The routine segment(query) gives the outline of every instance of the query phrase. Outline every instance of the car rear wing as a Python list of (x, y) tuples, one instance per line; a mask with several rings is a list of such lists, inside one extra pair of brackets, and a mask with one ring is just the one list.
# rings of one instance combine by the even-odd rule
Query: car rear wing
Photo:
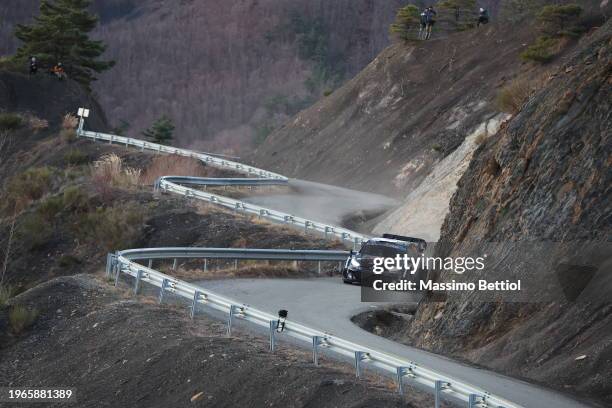
[(427, 242), (423, 239), (403, 236), (391, 234), (383, 234), (383, 238), (396, 240), (401, 241), (414, 243), (418, 245), (422, 252), (427, 248)]

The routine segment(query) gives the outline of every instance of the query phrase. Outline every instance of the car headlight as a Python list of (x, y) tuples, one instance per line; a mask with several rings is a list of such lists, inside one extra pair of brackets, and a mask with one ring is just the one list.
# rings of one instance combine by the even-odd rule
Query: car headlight
[(360, 262), (355, 258), (351, 258), (350, 265), (353, 268), (359, 268), (360, 266)]

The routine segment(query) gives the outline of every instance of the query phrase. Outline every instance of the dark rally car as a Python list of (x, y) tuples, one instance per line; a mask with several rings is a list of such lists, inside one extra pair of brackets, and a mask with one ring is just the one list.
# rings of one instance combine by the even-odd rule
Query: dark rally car
[[(365, 242), (357, 253), (352, 251), (343, 268), (342, 275), (344, 283), (350, 284), (354, 283), (358, 284), (362, 284), (362, 277), (366, 275), (372, 276), (375, 258), (394, 258), (398, 255), (420, 256), (427, 249), (427, 244), (425, 240), (417, 238), (407, 237), (389, 234), (384, 234), (382, 238), (373, 238)], [(421, 276), (415, 276), (408, 270), (402, 270), (385, 271), (385, 278), (392, 279), (403, 279), (409, 277), (419, 278)]]

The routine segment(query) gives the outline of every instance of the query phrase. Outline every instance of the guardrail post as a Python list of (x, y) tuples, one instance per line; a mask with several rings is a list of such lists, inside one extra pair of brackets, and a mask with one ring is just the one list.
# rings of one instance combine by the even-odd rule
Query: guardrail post
[(168, 282), (168, 280), (164, 278), (161, 285), (159, 295), (159, 302), (160, 304), (163, 303), (165, 289), (166, 289)]
[(435, 386), (434, 390), (435, 394), (435, 408), (440, 408), (441, 402), (441, 392), (444, 388), (448, 386), (448, 382), (447, 382), (440, 380), (436, 380), (435, 382)]
[(238, 307), (235, 305), (231, 305), (230, 307), (228, 320), (227, 325), (227, 335), (228, 337), (231, 336), (232, 325), (235, 312), (235, 309)]
[(361, 351), (356, 351), (355, 354), (355, 363), (356, 377), (359, 378), (361, 377), (361, 363), (362, 361), (367, 359), (368, 357), (368, 353)]
[(108, 279), (111, 275), (111, 272), (115, 262), (115, 255), (110, 253), (107, 254), (106, 271), (105, 269), (106, 276)]
[(403, 385), (403, 377), (409, 372), (409, 368), (400, 366), (401, 367), (397, 367), (396, 372), (396, 378), (398, 389), (398, 393), (402, 396), (404, 392)]
[(128, 148), (129, 144), (129, 138), (126, 138), (125, 147)]
[(272, 319), (269, 323), (269, 336), (270, 348), (270, 352), (274, 352), (275, 350), (275, 335), (277, 327), (278, 322)]
[(315, 366), (319, 366), (319, 347), (323, 342), (323, 338), (320, 336), (313, 336), (312, 340), (313, 348), (312, 352), (313, 354), (313, 362)]
[(177, 260), (176, 257), (173, 261), (173, 263), (172, 270), (176, 271), (177, 267)]
[(318, 261), (318, 273), (320, 276), (321, 272), (321, 261)]
[(152, 268), (153, 263), (153, 259), (149, 259), (148, 262), (148, 268)]
[(142, 275), (142, 270), (138, 270), (136, 275), (134, 287), (134, 295), (138, 295), (138, 294), (140, 287), (140, 282)]
[(238, 268), (238, 259), (235, 259), (234, 262), (234, 270), (237, 270)]
[(201, 292), (195, 289), (190, 313), (190, 317), (192, 320), (197, 312), (197, 306), (198, 302)]
[(116, 288), (118, 285), (119, 278), (121, 271), (121, 265), (117, 265), (119, 266), (116, 269), (116, 271), (114, 285)]
[(204, 272), (207, 272), (207, 258), (204, 258)]

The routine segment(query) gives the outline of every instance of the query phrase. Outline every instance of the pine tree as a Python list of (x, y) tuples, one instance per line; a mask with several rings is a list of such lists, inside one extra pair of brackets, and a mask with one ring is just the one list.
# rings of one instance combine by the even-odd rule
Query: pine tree
[(416, 39), (420, 22), (420, 13), (418, 8), (414, 5), (407, 5), (407, 6), (400, 8), (397, 13), (395, 21), (390, 27), (390, 31), (395, 34), (400, 38), (407, 41), (407, 40)]
[(114, 66), (114, 61), (102, 61), (98, 59), (104, 52), (106, 47), (101, 41), (91, 40), (88, 35), (96, 26), (98, 22), (98, 18), (88, 12), (91, 0), (42, 0), (40, 6), (40, 15), (35, 17), (32, 25), (18, 25), (15, 32), (16, 37), (23, 42), (16, 55), (17, 59), (24, 59), (35, 55), (41, 65), (52, 66), (58, 62), (62, 63), (69, 77), (84, 84), (88, 87), (95, 79), (95, 73), (100, 73)]
[(543, 7), (537, 16), (537, 20), (540, 25), (541, 31), (546, 35), (553, 37), (574, 36), (578, 36), (583, 32), (583, 28), (579, 25), (579, 18), (583, 10), (578, 4), (566, 4), (564, 5), (550, 5)]
[(151, 127), (142, 132), (144, 136), (156, 143), (165, 144), (173, 139), (173, 134), (175, 127), (171, 119), (164, 115), (156, 121), (155, 121)]

